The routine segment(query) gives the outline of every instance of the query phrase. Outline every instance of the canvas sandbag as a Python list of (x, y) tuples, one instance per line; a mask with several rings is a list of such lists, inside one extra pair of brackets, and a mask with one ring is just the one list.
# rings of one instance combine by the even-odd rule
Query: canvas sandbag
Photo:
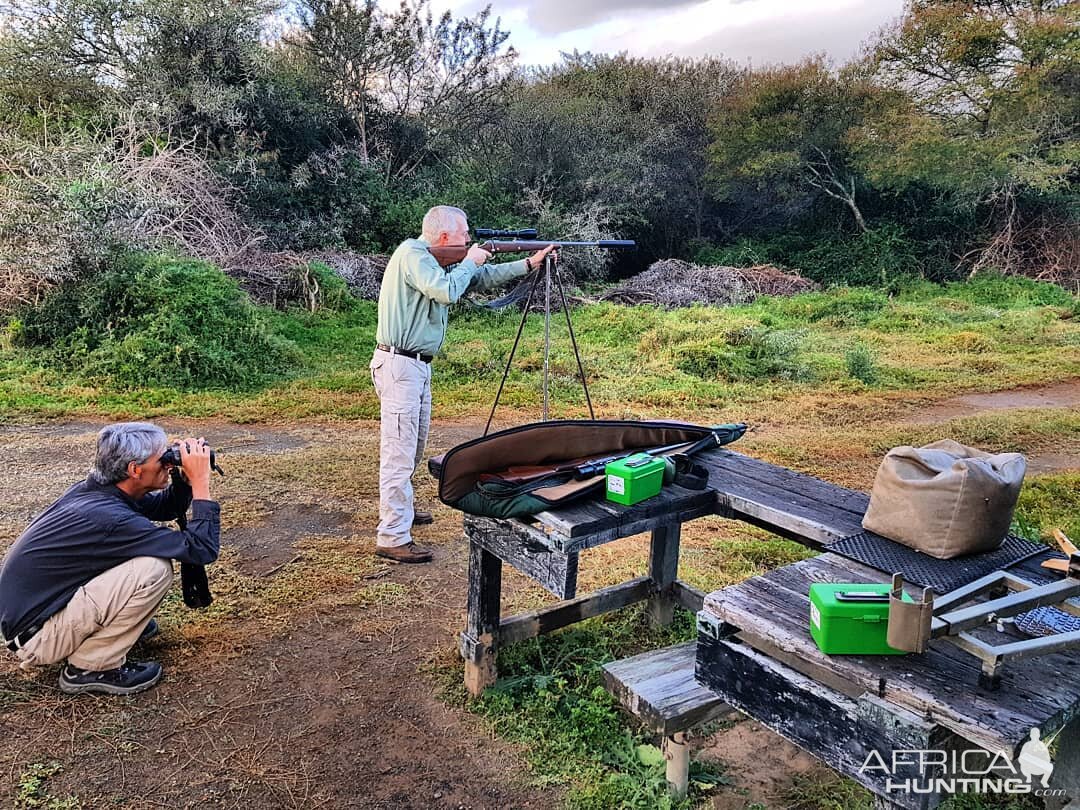
[(1000, 546), (1008, 532), (1026, 468), (1026, 459), (1019, 453), (990, 454), (947, 439), (918, 448), (903, 446), (890, 449), (877, 471), (869, 506), (862, 523), (865, 529), (940, 559), (992, 551)]

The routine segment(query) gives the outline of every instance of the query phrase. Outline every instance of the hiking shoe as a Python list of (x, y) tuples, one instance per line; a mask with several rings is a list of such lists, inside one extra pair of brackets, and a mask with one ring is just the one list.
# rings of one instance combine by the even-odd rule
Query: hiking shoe
[(414, 510), (414, 517), (412, 523), (413, 526), (434, 524), (434, 516), (430, 511), (422, 510)]
[(418, 547), (412, 542), (403, 545), (390, 547), (382, 546), (377, 546), (375, 552), (376, 556), (396, 561), (402, 563), (423, 563), (430, 562), (433, 557), (431, 550)]
[(113, 695), (130, 695), (146, 690), (153, 686), (161, 679), (163, 672), (161, 665), (156, 662), (133, 663), (129, 662), (117, 668), (103, 671), (84, 670), (67, 663), (60, 673), (59, 684), (61, 691), (67, 694), (98, 693)]
[(145, 642), (159, 635), (161, 631), (155, 618), (151, 618), (135, 642), (140, 643)]

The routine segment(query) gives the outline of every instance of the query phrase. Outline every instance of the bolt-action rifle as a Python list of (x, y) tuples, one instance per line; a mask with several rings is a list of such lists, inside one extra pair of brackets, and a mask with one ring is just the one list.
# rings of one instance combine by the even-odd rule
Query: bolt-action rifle
[(570, 480), (582, 480), (603, 474), (606, 464), (642, 452), (655, 456), (663, 456), (680, 450), (679, 455), (690, 457), (699, 452), (730, 443), (741, 437), (748, 430), (745, 423), (719, 425), (713, 428), (710, 433), (695, 442), (686, 442), (636, 450), (624, 450), (617, 453), (574, 459), (549, 465), (510, 467), (504, 471), (481, 474), (478, 479), (482, 482), (498, 481), (502, 483), (519, 485), (539, 479), (544, 479), (554, 476), (562, 476)]
[[(537, 251), (553, 244), (557, 250), (566, 247), (584, 247), (606, 249), (633, 249), (637, 244), (632, 240), (566, 241), (553, 241), (534, 239), (508, 240), (490, 239), (477, 245), (481, 248), (493, 254)], [(468, 245), (460, 246), (435, 246), (427, 248), (443, 268), (463, 261), (469, 249)]]

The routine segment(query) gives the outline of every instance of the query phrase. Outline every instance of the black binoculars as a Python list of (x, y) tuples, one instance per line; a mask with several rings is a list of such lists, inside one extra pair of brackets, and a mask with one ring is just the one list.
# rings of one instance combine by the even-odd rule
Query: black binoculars
[[(170, 464), (177, 468), (182, 466), (179, 448), (179, 444), (175, 444), (165, 450), (160, 459), (161, 464)], [(220, 475), (224, 476), (223, 470), (217, 466), (215, 453), (211, 448), (210, 453), (210, 467)]]
[(538, 232), (536, 228), (528, 229), (520, 229), (516, 230), (504, 229), (476, 228), (473, 232), (477, 238), (489, 239), (492, 238), (522, 240), (534, 240), (538, 238)]

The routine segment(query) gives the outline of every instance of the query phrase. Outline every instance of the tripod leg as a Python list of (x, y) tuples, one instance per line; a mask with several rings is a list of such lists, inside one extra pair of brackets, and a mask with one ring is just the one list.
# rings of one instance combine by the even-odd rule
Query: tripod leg
[(571, 342), (591, 419), (595, 420), (595, 416), (588, 389), (586, 378), (572, 325), (571, 318), (559, 272), (556, 262), (555, 267), (555, 277), (560, 299), (561, 305), (565, 315)]
[(508, 357), (502, 378), (485, 427), (484, 434), (486, 436), (489, 430), (511, 366), (512, 361), (518, 346), (528, 314), (536, 287), (535, 278), (529, 291), (512, 349)]
[(542, 388), (543, 398), (542, 421), (549, 421), (549, 368), (550, 346), (550, 314), (551, 292), (551, 273), (554, 262), (553, 258), (549, 255), (544, 260), (545, 281), (544, 343)]

